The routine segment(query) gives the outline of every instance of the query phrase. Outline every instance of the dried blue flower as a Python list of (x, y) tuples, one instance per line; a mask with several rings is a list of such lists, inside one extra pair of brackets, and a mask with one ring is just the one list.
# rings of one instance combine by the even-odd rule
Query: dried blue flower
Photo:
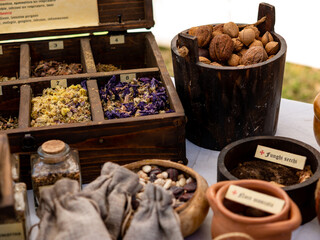
[(135, 79), (128, 83), (126, 82), (122, 82), (114, 76), (113, 76), (99, 91), (106, 119), (123, 118), (134, 116), (142, 116), (163, 113), (175, 112), (170, 107), (165, 87), (161, 83), (160, 81), (154, 78), (142, 77), (144, 78)]

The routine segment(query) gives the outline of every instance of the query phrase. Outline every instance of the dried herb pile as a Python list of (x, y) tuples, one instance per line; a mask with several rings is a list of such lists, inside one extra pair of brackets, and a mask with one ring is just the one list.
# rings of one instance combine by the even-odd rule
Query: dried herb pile
[(124, 118), (134, 116), (141, 116), (173, 112), (173, 111), (170, 107), (166, 90), (158, 80), (154, 78), (142, 77), (144, 78), (135, 79), (128, 83), (117, 80), (114, 75), (100, 90), (100, 96), (106, 120), (107, 119)]
[(4, 117), (0, 115), (0, 130), (3, 130), (14, 129), (18, 127), (18, 118), (16, 117)]
[(0, 76), (0, 82), (4, 82), (16, 80), (18, 79), (15, 77), (10, 77)]
[(97, 72), (109, 72), (119, 70), (121, 69), (111, 64), (104, 64), (98, 63), (96, 66)]
[(68, 75), (81, 73), (83, 72), (83, 68), (81, 64), (79, 63), (72, 63), (68, 64), (63, 62), (53, 61), (47, 61), (41, 60), (41, 61), (33, 66), (32, 67), (32, 76), (35, 77), (55, 76), (60, 75)]
[(32, 103), (31, 120), (32, 118), (31, 125), (32, 127), (36, 127), (54, 125), (65, 123), (87, 122), (91, 120), (91, 114), (89, 100), (88, 102), (87, 90), (79, 84), (77, 85), (72, 85), (67, 88), (57, 87), (56, 89), (48, 88), (43, 90), (42, 96), (34, 97), (31, 102)]

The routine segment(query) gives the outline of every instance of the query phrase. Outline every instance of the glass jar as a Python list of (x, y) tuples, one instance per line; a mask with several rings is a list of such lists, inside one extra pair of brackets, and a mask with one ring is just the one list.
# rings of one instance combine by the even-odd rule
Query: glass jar
[(37, 205), (39, 202), (41, 188), (52, 185), (57, 181), (62, 178), (69, 178), (78, 181), (81, 187), (81, 177), (79, 159), (78, 152), (70, 149), (69, 145), (60, 140), (51, 140), (44, 143), (38, 148), (37, 155), (33, 157), (32, 162), (32, 174), (31, 172), (33, 189)]
[(25, 183), (20, 182), (18, 183), (14, 183), (13, 189), (14, 207), (14, 217), (9, 217), (5, 219), (1, 219), (0, 224), (0, 239), (8, 239), (23, 240), (27, 239), (27, 234), (30, 227), (28, 202), (27, 195), (27, 188)]

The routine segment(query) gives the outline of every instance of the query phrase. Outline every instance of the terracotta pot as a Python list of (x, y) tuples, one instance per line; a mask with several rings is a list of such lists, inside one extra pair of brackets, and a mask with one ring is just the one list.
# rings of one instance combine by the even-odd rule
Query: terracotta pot
[(143, 165), (155, 165), (166, 168), (174, 168), (180, 171), (184, 172), (196, 180), (197, 184), (197, 188), (192, 198), (188, 201), (175, 209), (179, 216), (181, 225), (181, 230), (184, 237), (191, 235), (195, 231), (197, 230), (204, 220), (207, 214), (209, 209), (209, 205), (206, 196), (206, 190), (208, 189), (208, 185), (205, 179), (194, 170), (184, 165), (174, 162), (166, 160), (151, 159), (147, 160), (137, 161), (123, 166), (133, 171), (139, 171)]
[(302, 216), (302, 224), (310, 221), (316, 217), (314, 193), (316, 186), (316, 184), (320, 176), (320, 153), (314, 148), (307, 144), (297, 140), (289, 138), (276, 136), (258, 136), (256, 137), (250, 137), (233, 142), (224, 148), (220, 153), (218, 157), (217, 181), (232, 180), (239, 180), (231, 172), (239, 163), (253, 158), (257, 145), (261, 145), (304, 156), (307, 156), (306, 164), (311, 166), (313, 176), (301, 183), (283, 187), (283, 189), (298, 206)]
[[(289, 197), (284, 190), (265, 181), (259, 180), (240, 180), (238, 181), (223, 181), (215, 184), (208, 188), (207, 193), (207, 198), (214, 213), (212, 221), (211, 232), (213, 238), (225, 233), (232, 232), (242, 232), (248, 234), (256, 240), (290, 240), (292, 231), (300, 226), (301, 222), (301, 215), (298, 207)], [(280, 213), (262, 217), (252, 217), (242, 216), (232, 212), (224, 206), (223, 201), (228, 188), (231, 184), (236, 185), (273, 196), (284, 200), (285, 204)]]

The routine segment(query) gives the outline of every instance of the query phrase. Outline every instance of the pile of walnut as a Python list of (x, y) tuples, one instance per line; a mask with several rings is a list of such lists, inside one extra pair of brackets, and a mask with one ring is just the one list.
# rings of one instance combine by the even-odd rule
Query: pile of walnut
[(174, 209), (191, 199), (194, 194), (196, 190), (197, 186), (196, 180), (182, 172), (176, 169), (172, 168), (164, 169), (154, 165), (144, 165), (137, 173), (139, 177), (140, 182), (143, 186), (142, 191), (138, 193), (133, 201), (133, 209), (137, 208), (141, 199), (144, 190), (144, 186), (149, 182), (161, 186), (165, 189), (171, 192), (172, 196), (172, 205)]
[[(279, 50), (279, 43), (274, 40), (270, 32), (266, 32), (260, 37), (260, 32), (256, 26), (257, 24), (262, 23), (258, 21), (256, 24), (251, 25), (239, 26), (233, 22), (230, 22), (213, 26), (209, 25), (190, 28), (188, 33), (193, 36), (197, 37), (199, 49), (199, 61), (207, 64), (219, 66), (244, 66), (262, 62), (274, 56)], [(178, 50), (181, 56), (187, 51), (183, 47)]]

